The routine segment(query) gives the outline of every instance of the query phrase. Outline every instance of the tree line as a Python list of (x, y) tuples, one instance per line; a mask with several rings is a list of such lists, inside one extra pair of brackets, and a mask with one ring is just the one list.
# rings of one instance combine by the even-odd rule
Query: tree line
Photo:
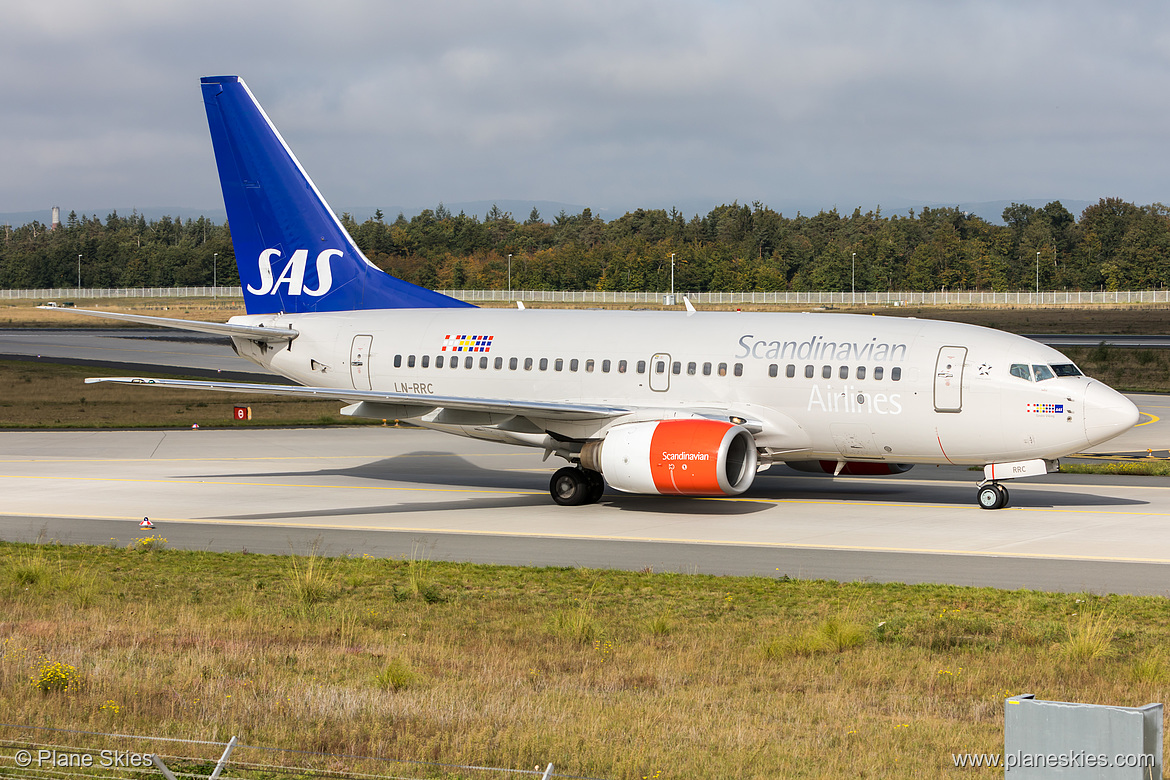
[[(608, 222), (588, 210), (544, 219), (535, 208), (523, 222), (494, 206), (485, 216), (452, 213), (441, 204), (414, 217), (389, 220), (380, 212), (360, 223), (344, 213), (340, 220), (372, 262), (394, 275), (427, 288), (652, 291), (670, 289), (672, 258), (676, 291), (825, 291), (1030, 290), (1038, 283), (1041, 290), (1150, 289), (1162, 286), (1170, 272), (1170, 208), (1159, 203), (1143, 206), (1109, 197), (1085, 209), (1078, 219), (1057, 200), (1041, 208), (1014, 203), (1003, 211), (1003, 226), (953, 208), (928, 208), (888, 217), (879, 210), (844, 215), (835, 210), (788, 218), (758, 202), (750, 206), (733, 203), (687, 219), (680, 211), (636, 209)], [(21, 289), (76, 286), (89, 287), (158, 287), (200, 285), (239, 285), (228, 225), (208, 220), (109, 215), (105, 219), (72, 213), (56, 231), (39, 222), (5, 227), (0, 252), (0, 288)]]

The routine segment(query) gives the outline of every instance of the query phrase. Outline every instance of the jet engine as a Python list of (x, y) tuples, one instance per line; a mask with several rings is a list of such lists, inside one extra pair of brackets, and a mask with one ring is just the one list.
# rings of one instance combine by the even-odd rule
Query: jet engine
[(757, 456), (754, 437), (742, 426), (716, 420), (681, 419), (623, 424), (610, 430), (603, 440), (586, 443), (581, 452), (581, 465), (586, 469), (601, 472), (610, 486), (618, 490), (635, 493), (679, 495), (737, 495), (750, 488), (756, 472)]
[(907, 472), (914, 464), (902, 464), (877, 461), (846, 461), (839, 472), (837, 470), (839, 463), (835, 461), (825, 460), (808, 460), (806, 461), (786, 461), (786, 465), (796, 470), (808, 473), (853, 476), (882, 476)]

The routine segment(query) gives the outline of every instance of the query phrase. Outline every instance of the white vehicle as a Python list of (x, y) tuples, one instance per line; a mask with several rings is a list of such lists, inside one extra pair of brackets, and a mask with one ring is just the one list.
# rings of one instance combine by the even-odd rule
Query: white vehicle
[(408, 419), (422, 426), (473, 438), (528, 446), (569, 461), (551, 477), (550, 494), (562, 506), (595, 502), (608, 484), (619, 492), (686, 495), (737, 495), (749, 489), (757, 473), (780, 461), (802, 470), (855, 475), (897, 474), (916, 464), (983, 465), (977, 500), (984, 509), (1002, 508), (1009, 499), (1001, 481), (1055, 471), (1057, 459), (1116, 436), (1137, 423), (1135, 404), (1102, 383), (1084, 376), (1066, 356), (1028, 339), (990, 329), (938, 321), (837, 314), (588, 311), (481, 309), (391, 277), (365, 259), (241, 79), (235, 76), (203, 78), (202, 87), (248, 313), (223, 324), (90, 312), (94, 315), (229, 335), (238, 354), (299, 384), (267, 385), (120, 377), (87, 380), (337, 399), (348, 403), (342, 413), (359, 417)]

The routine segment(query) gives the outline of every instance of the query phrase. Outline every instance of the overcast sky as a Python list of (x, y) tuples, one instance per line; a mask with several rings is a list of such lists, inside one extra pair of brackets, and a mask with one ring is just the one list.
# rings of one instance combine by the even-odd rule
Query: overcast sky
[(853, 2), (597, 0), (569, 3), (528, 0), (349, 1), (143, 0), (0, 0), (0, 212), (186, 207), (223, 209), (198, 83), (200, 75), (237, 74), (244, 78), (327, 198), (338, 209), (366, 206), (389, 209), (481, 200), (550, 200), (607, 210), (757, 200), (786, 211), (793, 205), (861, 206), (1059, 198), (1092, 201), (1111, 195), (1140, 203), (1170, 202), (1170, 4), (1163, 2)]

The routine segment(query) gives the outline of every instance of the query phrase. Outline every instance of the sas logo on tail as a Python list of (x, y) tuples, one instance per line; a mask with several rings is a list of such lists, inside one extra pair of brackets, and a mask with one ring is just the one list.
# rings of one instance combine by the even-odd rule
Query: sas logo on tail
[(304, 286), (304, 278), (308, 261), (308, 249), (296, 250), (282, 268), (278, 277), (274, 279), (273, 272), (273, 261), (282, 255), (278, 249), (267, 249), (260, 253), (258, 260), (258, 267), (262, 285), (257, 289), (248, 284), (247, 291), (255, 295), (276, 294), (281, 285), (287, 285), (288, 295), (299, 295), (304, 294), (316, 297), (322, 296), (329, 292), (332, 285), (332, 271), (330, 262), (333, 257), (342, 257), (343, 251), (328, 248), (317, 255), (315, 265), (317, 285), (314, 289)]

